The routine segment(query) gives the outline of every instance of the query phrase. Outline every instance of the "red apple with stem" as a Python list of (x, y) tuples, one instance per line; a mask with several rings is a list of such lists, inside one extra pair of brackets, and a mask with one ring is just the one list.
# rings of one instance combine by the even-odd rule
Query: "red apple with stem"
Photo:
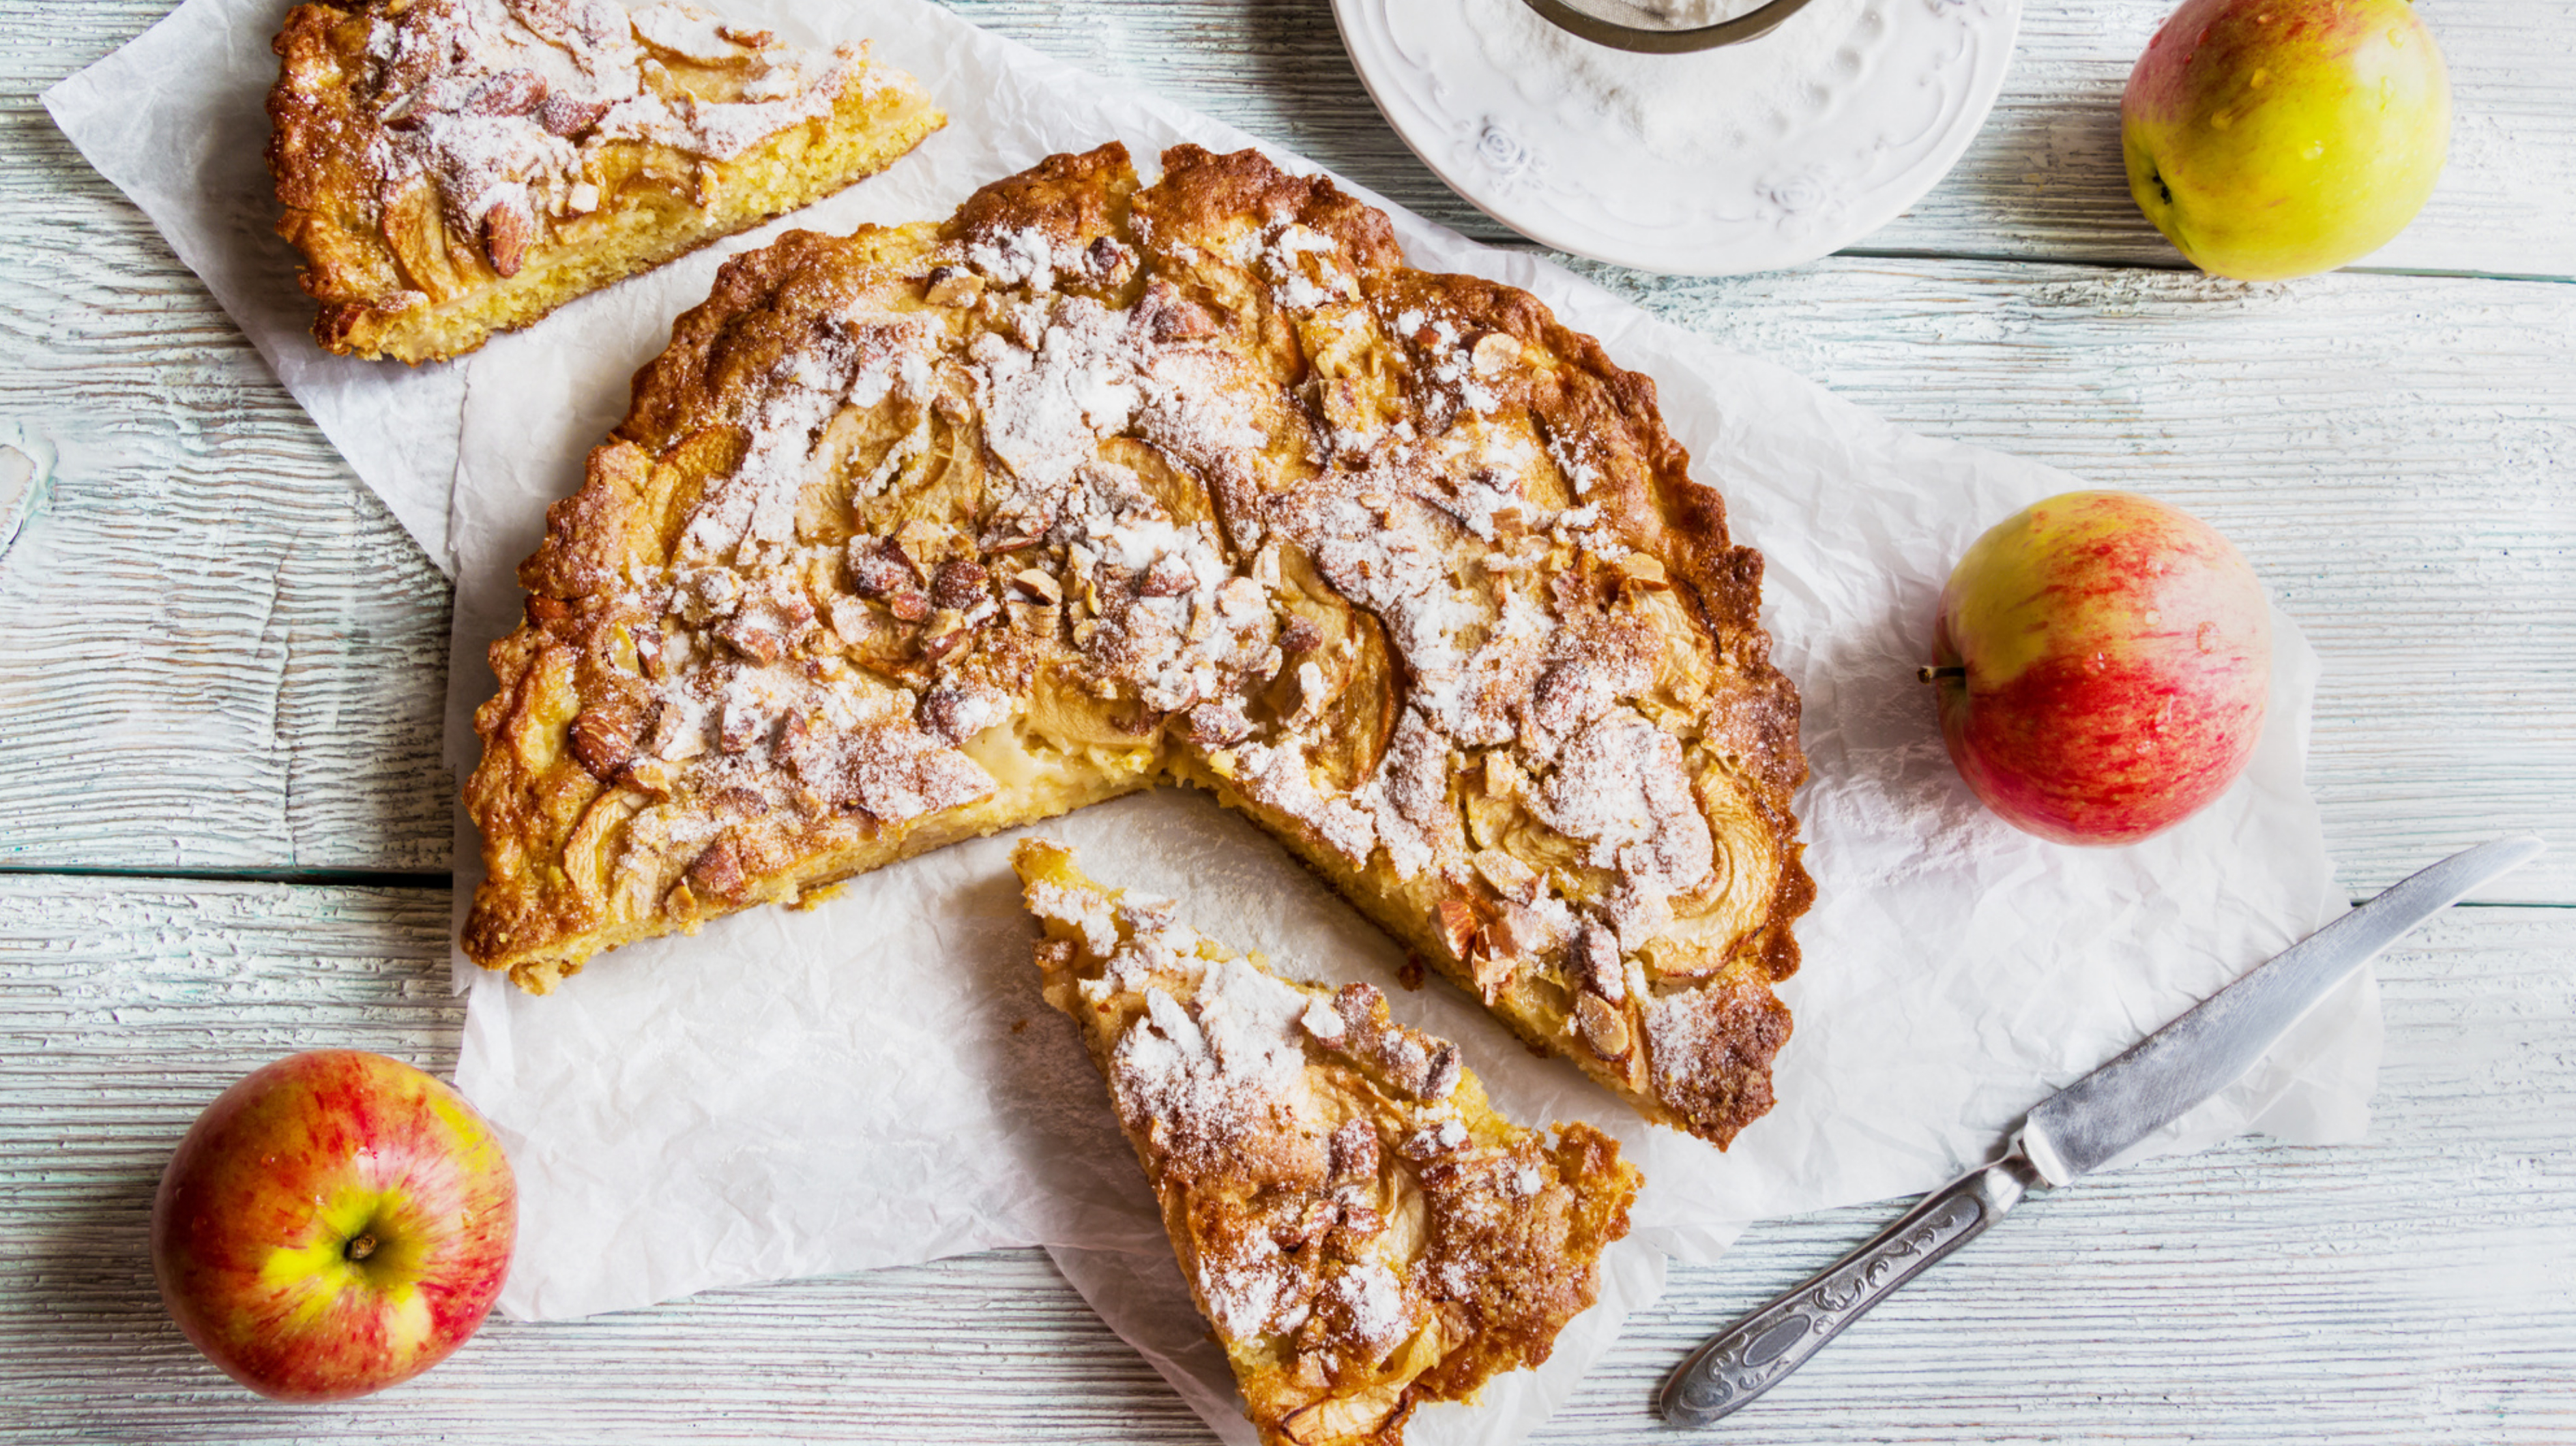
[(487, 1122), (451, 1087), (409, 1065), (375, 1054), (329, 1049), (277, 1060), (232, 1085), (201, 1114), (165, 1170), (155, 1202), (151, 1233), (154, 1268), (165, 1304), (189, 1340), (228, 1375), (260, 1394), (287, 1401), (320, 1402), (363, 1395), (408, 1379), (443, 1360), (477, 1330), (501, 1289), (516, 1237), (516, 1183)]
[(2270, 614), (2260, 583), (2237, 550), (2218, 532), (2184, 511), (2134, 493), (2076, 491), (2039, 502), (1990, 529), (1963, 554), (1941, 595), (1933, 642), (1935, 664), (1922, 674), (1937, 686), (1940, 722), (1950, 755), (1976, 796), (2009, 822), (2041, 837), (2072, 844), (2125, 844), (2167, 829), (2215, 799), (2242, 770), (2259, 738), (2269, 686)]

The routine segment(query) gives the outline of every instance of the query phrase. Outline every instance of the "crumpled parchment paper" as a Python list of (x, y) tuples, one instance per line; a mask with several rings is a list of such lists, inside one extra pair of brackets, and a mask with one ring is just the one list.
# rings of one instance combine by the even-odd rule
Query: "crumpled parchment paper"
[[(2078, 480), (2006, 455), (1906, 434), (1778, 368), (1711, 347), (1537, 257), (1486, 248), (1390, 207), (1413, 262), (1524, 286), (1659, 385), (1666, 419), (1767, 564), (1766, 615), (1780, 665), (1799, 683), (1813, 780), (1798, 799), (1820, 899), (1799, 930), (1807, 967), (1783, 988), (1798, 1025), (1778, 1064), (1778, 1107), (1726, 1152), (1638, 1120), (1563, 1062), (1537, 1060), (1449, 986), (1393, 995), (1406, 1022), (1458, 1040), (1503, 1110), (1527, 1122), (1586, 1118), (1617, 1134), (1648, 1176), (1630, 1239), (1606, 1259), (1602, 1303), (1568, 1328), (1546, 1367), (1497, 1380), (1481, 1405), (1428, 1408), (1411, 1429), (1420, 1444), (1519, 1440), (1564, 1400), (1628, 1315), (1659, 1294), (1667, 1260), (1711, 1261), (1751, 1220), (1926, 1189), (1994, 1151), (2022, 1111), (2339, 911), (2303, 764), (2317, 660), (2281, 616), (2269, 727), (2248, 774), (2203, 816), (2125, 850), (2072, 850), (2021, 836), (1978, 807), (1948, 765), (1916, 667), (1945, 569), (1984, 526)], [(810, 913), (764, 910), (612, 954), (542, 1001), (457, 961), (471, 1000), (457, 1082), (505, 1133), (521, 1181), (524, 1240), (502, 1306), (519, 1318), (571, 1318), (725, 1286), (1035, 1243), (1228, 1441), (1250, 1443), (1223, 1363), (1189, 1304), (1144, 1184), (1071, 1028), (1041, 1003), (1003, 838), (881, 870)], [(873, 38), (880, 57), (920, 75), (951, 115), (949, 127), (889, 171), (790, 219), (588, 298), (455, 364), (414, 369), (330, 357), (316, 348), (261, 158), (282, 0), (189, 0), (158, 27), (44, 97), (64, 131), (147, 212), (393, 514), (458, 584), (446, 758), (461, 780), (477, 757), (469, 716), (493, 686), (480, 654), (518, 615), (513, 569), (627, 402), (627, 377), (666, 343), (670, 318), (704, 298), (720, 260), (792, 226), (832, 230), (942, 216), (976, 187), (1053, 153), (1124, 139), (1149, 177), (1161, 148), (1185, 140), (1231, 150), (1249, 137), (977, 30), (923, 0), (709, 0), (804, 41)], [(1246, 823), (1199, 795), (1161, 790), (1047, 824), (1103, 881), (1175, 896), (1185, 919), (1310, 979), (1390, 981), (1401, 953)], [(2136, 1152), (2195, 1150), (2248, 1129), (2319, 1143), (2360, 1134), (2380, 1045), (2376, 992), (2366, 974), (2315, 1011), (2253, 1074)], [(459, 813), (459, 913), (480, 873), (477, 836)]]

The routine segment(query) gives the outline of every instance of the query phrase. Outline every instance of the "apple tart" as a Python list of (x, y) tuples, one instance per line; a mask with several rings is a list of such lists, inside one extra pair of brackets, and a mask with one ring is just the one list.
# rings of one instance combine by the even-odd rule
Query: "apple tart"
[(1544, 1050), (1562, 1052), (1651, 1118), (1723, 1144), (1771, 1104), (1770, 1063), (1790, 1024), (1771, 986), (1797, 967), (1791, 924), (1812, 899), (1789, 802), (1804, 773), (1794, 696), (1757, 621), (1761, 557), (1729, 542), (1722, 505), (1657, 418), (1653, 388), (1515, 288), (1406, 267), (1386, 218), (1320, 178), (1288, 176), (1259, 155), (1176, 147), (1147, 187), (1117, 145), (1051, 160), (975, 194), (949, 222), (786, 238), (733, 261), (635, 382), (633, 407), (523, 568), (526, 620), (490, 651), (500, 688), (476, 718), (486, 751), (466, 790), (488, 864), (462, 939), (468, 955), (542, 993), (599, 951), (761, 903), (799, 903), (858, 871), (1168, 780), (1200, 785), (1274, 832), (1361, 908)]
[(1194, 1302), (1213, 1327), (1265, 1444), (1399, 1446), (1405, 1419), (1420, 1402), (1469, 1399), (1494, 1374), (1544, 1363), (1562, 1326), (1596, 1300), (1600, 1252), (1625, 1235), (1640, 1176), (1609, 1137), (1585, 1123), (1557, 1126), (1553, 1140), (1498, 1115), (1453, 1045), (1393, 1022), (1383, 993), (1366, 983), (1331, 990), (1291, 983), (1174, 920), (1171, 906), (1099, 887), (1063, 847), (1033, 838), (1014, 851), (1028, 906), (1045, 930), (1036, 952), (1048, 1002), (1075, 1021), (1154, 1191)]
[(474, 350), (493, 332), (524, 325), (576, 297), (823, 197), (891, 164), (946, 120), (913, 78), (869, 60), (865, 45), (812, 52), (674, 0), (625, 6), (617, 0), (338, 0), (297, 6), (274, 43), (283, 63), (267, 105), (274, 129), (268, 159), (285, 212), (278, 229), (306, 258), (303, 287), (321, 303), (313, 334), (332, 352), (417, 363)]

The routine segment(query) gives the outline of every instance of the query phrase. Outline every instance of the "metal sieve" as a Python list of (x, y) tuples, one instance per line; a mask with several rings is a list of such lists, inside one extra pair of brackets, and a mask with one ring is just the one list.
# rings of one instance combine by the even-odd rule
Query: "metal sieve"
[(1672, 25), (1654, 12), (1627, 0), (1525, 0), (1531, 9), (1559, 28), (1596, 44), (1637, 53), (1666, 54), (1693, 52), (1747, 41), (1766, 34), (1808, 4), (1810, 0), (1771, 0), (1744, 14), (1711, 24), (1684, 27)]

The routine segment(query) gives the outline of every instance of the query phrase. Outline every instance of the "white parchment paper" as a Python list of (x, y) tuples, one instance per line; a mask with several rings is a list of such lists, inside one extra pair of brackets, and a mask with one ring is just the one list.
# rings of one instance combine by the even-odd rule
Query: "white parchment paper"
[[(1751, 1220), (1926, 1189), (1994, 1151), (2021, 1111), (2339, 911), (2303, 769), (2316, 657), (2282, 616), (2269, 727), (2247, 776), (2211, 809), (2168, 835), (2120, 851), (2072, 850), (2021, 836), (1979, 809), (1947, 763), (1916, 667), (1943, 572), (1984, 526), (2078, 480), (2001, 454), (1909, 435), (1772, 366), (1719, 350), (1533, 256), (1487, 249), (1390, 207), (1414, 263), (1521, 285), (1659, 384), (1666, 419), (1768, 565), (1766, 621), (1801, 695), (1813, 779), (1798, 801), (1820, 900), (1799, 930), (1807, 968), (1783, 988), (1798, 1024), (1778, 1067), (1779, 1106), (1726, 1153), (1639, 1121), (1564, 1063), (1538, 1061), (1448, 986), (1394, 996), (1406, 1022), (1457, 1039), (1503, 1109), (1528, 1122), (1585, 1118), (1618, 1135), (1648, 1175), (1631, 1238), (1605, 1261), (1603, 1302), (1567, 1330), (1547, 1367), (1496, 1381), (1479, 1407), (1438, 1406), (1416, 1418), (1417, 1443), (1519, 1440), (1564, 1400), (1628, 1315), (1660, 1293), (1667, 1259), (1713, 1260)], [(521, 1180), (524, 1242), (502, 1304), (515, 1317), (560, 1318), (643, 1305), (715, 1286), (899, 1264), (995, 1246), (1046, 1244), (1068, 1277), (1229, 1441), (1250, 1442), (1222, 1361), (1189, 1305), (1146, 1190), (1070, 1027), (1042, 1005), (1002, 838), (884, 869), (813, 912), (762, 911), (615, 953), (540, 1001), (458, 962), (471, 999), (458, 1083), (505, 1133)], [(670, 318), (703, 298), (719, 261), (792, 225), (831, 230), (944, 215), (974, 188), (1055, 152), (1124, 139), (1149, 175), (1167, 144), (1251, 145), (1242, 134), (984, 34), (922, 0), (717, 0), (730, 12), (807, 41), (873, 38), (879, 55), (920, 75), (951, 115), (950, 126), (885, 174), (777, 225), (589, 298), (456, 364), (414, 370), (329, 357), (314, 347), (260, 157), (282, 0), (188, 0), (159, 27), (44, 97), (80, 149), (147, 212), (398, 519), (458, 584), (446, 757), (461, 779), (477, 756), (469, 716), (493, 686), (481, 653), (518, 615), (513, 569), (627, 402), (627, 377), (666, 343)], [(1102, 880), (1177, 897), (1187, 919), (1308, 979), (1388, 981), (1401, 953), (1249, 826), (1201, 796), (1166, 790), (1051, 823)], [(2379, 1055), (2377, 996), (2366, 974), (2319, 1008), (2247, 1078), (2137, 1151), (2195, 1150), (2248, 1129), (2315, 1143), (2359, 1135)], [(459, 909), (480, 875), (477, 837), (459, 816)]]

